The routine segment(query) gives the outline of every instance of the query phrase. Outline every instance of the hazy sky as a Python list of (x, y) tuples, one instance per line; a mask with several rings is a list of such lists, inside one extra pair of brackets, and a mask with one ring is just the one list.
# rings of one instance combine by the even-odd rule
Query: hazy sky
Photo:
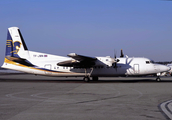
[(0, 0), (0, 65), (2, 65), (4, 59), (7, 34), (7, 28), (14, 26), (19, 27), (29, 50), (34, 51), (66, 56), (68, 54), (73, 52), (89, 56), (114, 56), (114, 48), (117, 52), (118, 57), (120, 54), (120, 49), (123, 49), (125, 55), (132, 57), (144, 57), (152, 59), (156, 61), (172, 61), (172, 1), (160, 0)]

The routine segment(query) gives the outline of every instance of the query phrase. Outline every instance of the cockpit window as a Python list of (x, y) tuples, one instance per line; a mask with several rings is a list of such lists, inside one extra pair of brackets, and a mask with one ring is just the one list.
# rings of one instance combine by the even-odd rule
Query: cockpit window
[(146, 64), (150, 64), (150, 61), (146, 61)]
[(150, 62), (151, 63), (155, 63), (152, 59)]
[(154, 63), (154, 61), (152, 60), (150, 61), (146, 61), (146, 64)]

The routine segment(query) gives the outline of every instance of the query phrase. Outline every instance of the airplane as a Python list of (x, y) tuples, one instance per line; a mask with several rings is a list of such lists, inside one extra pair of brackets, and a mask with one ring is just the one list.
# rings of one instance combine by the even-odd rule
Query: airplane
[(28, 49), (20, 31), (18, 27), (9, 27), (7, 33), (5, 59), (3, 64), (2, 67), (3, 68), (20, 71), (27, 73), (38, 75), (50, 76), (59, 77), (83, 77), (84, 82), (89, 82), (92, 76), (92, 80), (97, 81), (99, 77), (107, 77), (130, 76), (140, 76), (153, 75), (157, 75), (156, 81), (160, 81), (161, 80), (159, 76), (163, 72), (169, 71), (171, 68), (167, 66), (158, 64), (156, 64), (151, 60), (147, 58), (133, 57), (128, 57), (127, 55), (125, 58), (121, 49), (121, 54), (120, 58), (116, 58), (116, 54), (113, 58), (109, 56), (103, 57), (93, 57), (71, 53), (67, 55), (68, 57), (53, 55), (45, 53), (30, 51)]

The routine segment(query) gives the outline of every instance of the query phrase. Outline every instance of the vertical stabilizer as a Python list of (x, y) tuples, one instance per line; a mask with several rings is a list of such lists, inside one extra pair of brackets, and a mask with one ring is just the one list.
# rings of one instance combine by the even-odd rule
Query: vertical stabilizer
[(8, 57), (6, 56), (21, 58), (19, 57), (25, 56), (26, 53), (24, 52), (28, 50), (28, 49), (24, 41), (20, 31), (19, 28), (15, 27), (10, 27), (12, 28), (8, 28), (7, 38), (6, 45), (6, 51), (5, 56)]
[(11, 67), (7, 65), (10, 64), (16, 65), (19, 64), (29, 66), (34, 66), (27, 60), (31, 57), (29, 57), (29, 52), (27, 47), (22, 36), (20, 31), (18, 27), (11, 27), (9, 28), (8, 28), (6, 44), (6, 48), (5, 57), (4, 63), (2, 67), (6, 68), (10, 68)]

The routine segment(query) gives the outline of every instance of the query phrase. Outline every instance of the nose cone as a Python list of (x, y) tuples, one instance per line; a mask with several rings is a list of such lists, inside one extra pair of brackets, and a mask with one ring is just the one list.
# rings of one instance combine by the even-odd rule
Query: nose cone
[(170, 70), (171, 70), (171, 68), (167, 66), (163, 65), (158, 65), (157, 67), (160, 73), (161, 72), (166, 72)]

